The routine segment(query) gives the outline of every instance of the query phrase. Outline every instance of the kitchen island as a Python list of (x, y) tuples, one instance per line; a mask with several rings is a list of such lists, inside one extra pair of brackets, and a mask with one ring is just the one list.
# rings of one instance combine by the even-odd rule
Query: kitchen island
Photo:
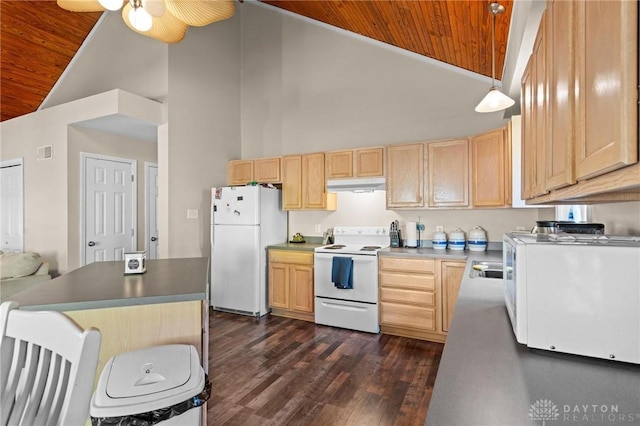
[(156, 345), (177, 343), (192, 344), (198, 349), (204, 370), (208, 371), (208, 287), (207, 282), (208, 258), (146, 260), (146, 273), (125, 275), (124, 261), (94, 262), (30, 289), (13, 295), (10, 300), (17, 302), (22, 310), (51, 310), (63, 312), (84, 328), (95, 327), (101, 331), (102, 339), (96, 380), (109, 358), (120, 353)]
[(489, 256), (470, 253), (452, 321), (439, 368), (425, 424), (431, 426), (472, 426), (567, 425), (640, 424), (640, 365), (616, 362), (529, 348), (516, 342), (505, 305), (501, 280), (482, 278), (470, 278), (471, 260), (487, 260)]

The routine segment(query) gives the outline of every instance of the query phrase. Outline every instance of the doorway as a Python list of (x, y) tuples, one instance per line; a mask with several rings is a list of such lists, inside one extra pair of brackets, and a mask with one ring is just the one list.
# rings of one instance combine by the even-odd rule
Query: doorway
[(0, 232), (1, 244), (0, 249), (4, 252), (22, 252), (24, 249), (24, 189), (23, 166), (23, 158), (8, 160), (0, 162)]
[(83, 232), (82, 239), (82, 266), (97, 261), (104, 261), (123, 260), (125, 252), (136, 251), (137, 226), (136, 213), (136, 205), (137, 199), (135, 178), (136, 174), (136, 160), (92, 154), (82, 153), (82, 166), (83, 198), (81, 203), (82, 207)]

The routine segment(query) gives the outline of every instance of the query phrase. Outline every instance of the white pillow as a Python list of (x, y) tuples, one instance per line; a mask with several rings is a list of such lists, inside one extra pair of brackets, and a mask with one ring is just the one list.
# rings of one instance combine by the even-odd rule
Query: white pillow
[(43, 261), (38, 253), (30, 252), (25, 253), (12, 253), (0, 254), (0, 279), (25, 277), (33, 274), (39, 268)]

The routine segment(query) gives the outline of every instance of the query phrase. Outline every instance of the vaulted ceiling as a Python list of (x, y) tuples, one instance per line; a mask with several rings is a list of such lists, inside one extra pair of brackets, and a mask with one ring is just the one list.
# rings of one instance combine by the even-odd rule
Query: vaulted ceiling
[[(483, 75), (491, 77), (491, 17), (486, 0), (333, 0), (329, 1), (299, 0), (259, 0), (264, 3), (425, 56)], [(37, 110), (100, 17), (100, 12), (75, 13), (63, 10), (52, 0), (1, 0), (0, 5), (1, 31), (0, 122)], [(496, 18), (496, 79), (501, 79), (514, 0), (501, 0), (507, 11)]]

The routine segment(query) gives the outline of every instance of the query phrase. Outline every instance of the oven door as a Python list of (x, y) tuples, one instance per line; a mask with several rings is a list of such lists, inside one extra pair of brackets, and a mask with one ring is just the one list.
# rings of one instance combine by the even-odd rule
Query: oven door
[[(315, 296), (334, 299), (354, 301), (377, 304), (378, 300), (378, 264), (377, 255), (362, 255), (319, 253), (315, 253), (314, 260), (314, 288)], [(331, 280), (333, 261), (333, 257), (345, 257), (352, 258), (353, 262), (353, 289), (343, 289), (337, 288)]]

